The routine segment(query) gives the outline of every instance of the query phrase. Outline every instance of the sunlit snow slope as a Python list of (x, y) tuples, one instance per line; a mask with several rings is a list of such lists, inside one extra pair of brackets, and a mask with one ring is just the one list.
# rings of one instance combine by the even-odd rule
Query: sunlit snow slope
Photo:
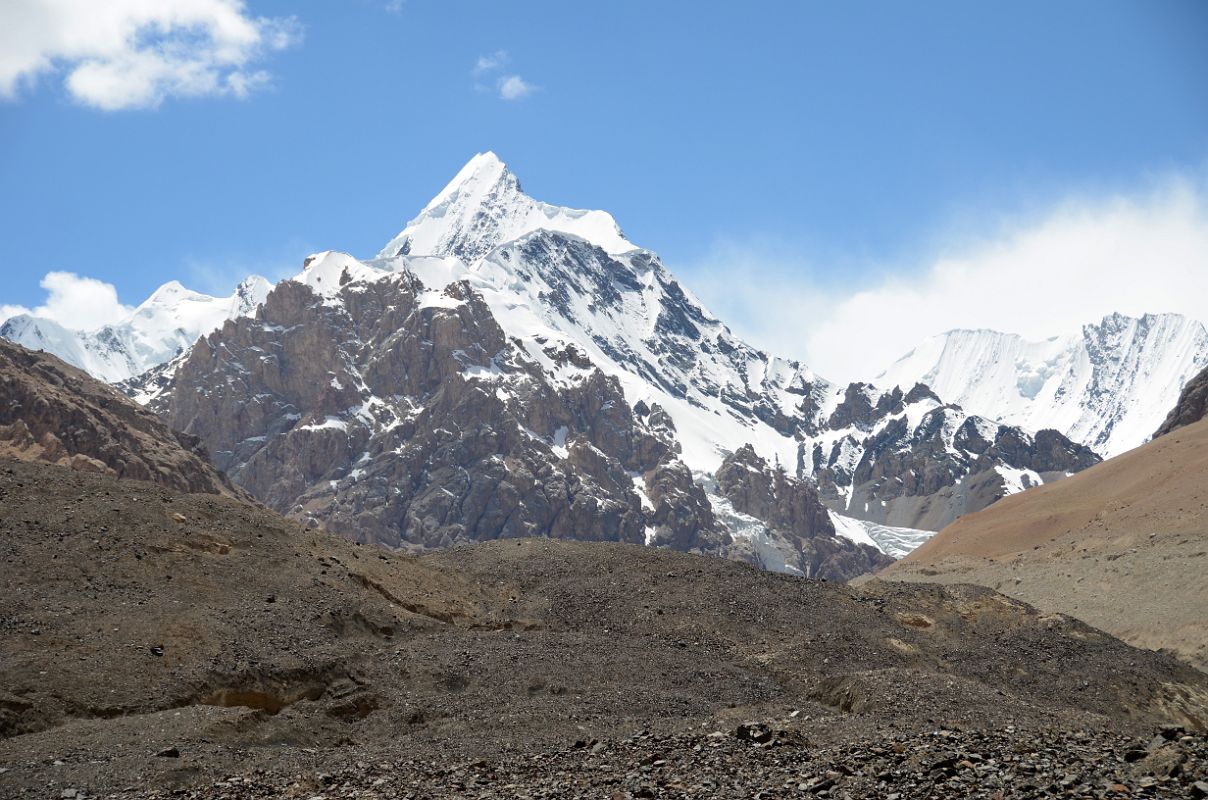
[(176, 281), (165, 283), (124, 320), (89, 331), (71, 330), (48, 319), (22, 315), (8, 319), (0, 327), (0, 336), (34, 350), (45, 350), (107, 382), (122, 381), (168, 361), (191, 346), (200, 336), (217, 328), (227, 319), (252, 313), (271, 289), (271, 284), (263, 277), (253, 276), (241, 282), (232, 296), (214, 297), (189, 290)]
[(1177, 399), (1183, 385), (1208, 364), (1208, 333), (1202, 323), (1176, 314), (1149, 314), (1136, 318), (1113, 313), (1099, 322), (1085, 325), (1077, 334), (1034, 342), (1012, 334), (983, 330), (955, 330), (926, 340), (880, 375), (877, 382), (887, 385), (924, 382), (946, 401), (961, 404), (967, 411), (1033, 430), (1052, 427), (1108, 458), (1142, 444), (1158, 426)]

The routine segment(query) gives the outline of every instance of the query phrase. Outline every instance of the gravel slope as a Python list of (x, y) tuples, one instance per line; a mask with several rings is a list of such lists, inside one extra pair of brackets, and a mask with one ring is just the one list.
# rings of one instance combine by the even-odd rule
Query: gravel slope
[[(331, 796), (409, 796), (374, 788), (369, 765), (390, 762), (390, 780), (414, 785), (410, 797), (471, 795), (466, 770), (494, 770), (497, 797), (578, 785), (582, 796), (600, 796), (603, 753), (622, 790), (640, 796), (684, 796), (651, 781), (671, 771), (640, 761), (667, 750), (704, 779), (735, 769), (747, 782), (786, 777), (729, 738), (743, 721), (758, 719), (782, 731), (784, 768), (824, 779), (853, 752), (898, 741), (922, 759), (934, 730), (1006, 731), (1065, 770), (1061, 739), (1085, 731), (1092, 747), (1145, 743), (1167, 722), (1198, 731), (1208, 717), (1208, 677), (1167, 656), (1137, 650), (1065, 616), (1045, 614), (981, 588), (883, 584), (861, 589), (776, 575), (718, 559), (617, 544), (508, 539), (414, 558), (310, 532), (264, 509), (211, 495), (182, 495), (154, 485), (23, 462), (0, 463), (0, 555), (7, 571), (1, 587), (0, 796), (151, 796), (180, 786), (203, 796), (313, 796), (327, 789), (288, 789), (302, 775), (348, 775), (348, 787)], [(1203, 772), (1199, 738), (1181, 746), (1190, 767), (1171, 787)], [(883, 779), (906, 792), (921, 791), (916, 768)], [(984, 745), (965, 745), (1000, 764), (1012, 752), (1007, 743)], [(1083, 753), (1082, 774), (1125, 775), (1113, 762), (1090, 768)], [(883, 752), (872, 759), (892, 774), (894, 758)], [(257, 785), (226, 782), (232, 776), (259, 776)], [(836, 784), (871, 787), (844, 773)], [(463, 769), (461, 790), (446, 771)]]
[(1062, 481), (1013, 495), (978, 513), (963, 517), (906, 557), (878, 574), (885, 580), (981, 584), (1043, 608), (1071, 614), (1140, 647), (1168, 648), (1202, 669), (1208, 669), (1208, 471), (1208, 419), (1178, 429), (1143, 446)]

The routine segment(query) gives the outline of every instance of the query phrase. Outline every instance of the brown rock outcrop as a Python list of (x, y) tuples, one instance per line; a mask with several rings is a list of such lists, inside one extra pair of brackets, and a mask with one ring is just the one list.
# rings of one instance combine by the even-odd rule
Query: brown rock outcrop
[(465, 283), (452, 283), (436, 298), (409, 272), (375, 281), (343, 283), (337, 292), (322, 295), (302, 283), (284, 282), (273, 291), (255, 318), (235, 320), (199, 342), (175, 375), (173, 390), (165, 395), (167, 420), (203, 438), (235, 480), (274, 509), (301, 517), (358, 540), (429, 549), (478, 540), (532, 536), (641, 543), (649, 536), (682, 549), (719, 551), (726, 539), (714, 523), (706, 497), (676, 458), (677, 446), (658, 415), (649, 426), (627, 403), (616, 379), (586, 368), (573, 380), (555, 383), (506, 338), (482, 299)]
[(31, 351), (0, 338), (0, 456), (53, 463), (80, 471), (105, 473), (118, 477), (150, 481), (180, 491), (247, 496), (233, 488), (225, 476), (210, 464), (198, 438), (172, 430), (153, 413), (135, 404), (110, 386), (48, 354)]
[(1178, 428), (1198, 422), (1208, 416), (1208, 369), (1205, 369), (1192, 378), (1184, 387), (1176, 404), (1157, 431), (1153, 435), (1154, 439)]
[(828, 512), (821, 502), (813, 482), (792, 477), (785, 470), (771, 467), (749, 444), (727, 457), (715, 476), (721, 493), (737, 511), (755, 518), (767, 526), (773, 539), (788, 545), (794, 557), (792, 565), (808, 576), (843, 581), (881, 568), (893, 562), (892, 558), (865, 544), (859, 544), (837, 536)]

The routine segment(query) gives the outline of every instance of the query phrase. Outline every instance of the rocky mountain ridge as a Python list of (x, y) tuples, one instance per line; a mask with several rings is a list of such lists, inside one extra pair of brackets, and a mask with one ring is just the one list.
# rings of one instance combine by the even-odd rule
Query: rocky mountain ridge
[(1017, 335), (987, 330), (955, 330), (927, 339), (875, 379), (888, 385), (923, 381), (949, 402), (960, 404), (966, 411), (1029, 430), (1051, 427), (1107, 458), (1143, 444), (1173, 406), (1185, 384), (1208, 365), (1208, 330), (1201, 322), (1176, 314), (1148, 314), (1135, 318), (1114, 312), (1068, 336), (1055, 336), (1043, 341), (1029, 341)]
[[(821, 525), (784, 528), (771, 522), (762, 533), (777, 545), (775, 564), (753, 544), (731, 534), (715, 517), (709, 499), (680, 458), (673, 421), (659, 405), (629, 405), (618, 382), (569, 350), (556, 357), (581, 364), (556, 382), (504, 334), (479, 296), (462, 281), (433, 292), (408, 272), (391, 273), (372, 281), (356, 281), (345, 268), (334, 277), (325, 270), (330, 256), (311, 262), (308, 283), (285, 282), (272, 291), (256, 317), (228, 321), (220, 331), (202, 339), (175, 373), (169, 391), (153, 402), (172, 426), (198, 432), (210, 445), (216, 464), (269, 506), (357, 540), (427, 550), (487, 539), (534, 536), (642, 543), (725, 556), (802, 574), (843, 580), (887, 562), (875, 549), (837, 538), (814, 494), (802, 494), (796, 499)], [(826, 539), (830, 560), (816, 559), (813, 538)], [(765, 463), (760, 477), (773, 480)]]
[(814, 477), (826, 505), (848, 516), (877, 523), (935, 530), (962, 515), (985, 507), (1004, 496), (1072, 474), (1100, 461), (1089, 449), (1073, 443), (1055, 431), (1045, 429), (1035, 434), (965, 413), (959, 406), (945, 404), (921, 383), (904, 395), (899, 387), (883, 394), (868, 384), (851, 384), (828, 422), (834, 432), (815, 441), (811, 450), (801, 447), (801, 472)]

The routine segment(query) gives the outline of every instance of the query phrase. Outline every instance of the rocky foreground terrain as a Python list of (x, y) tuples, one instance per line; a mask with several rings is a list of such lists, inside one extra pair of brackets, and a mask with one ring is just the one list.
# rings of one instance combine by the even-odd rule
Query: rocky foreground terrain
[(1034, 797), (1126, 798), (1131, 796), (1208, 798), (1208, 783), (1191, 777), (1208, 762), (1208, 741), (1173, 727), (1161, 730), (1148, 742), (1131, 736), (1084, 732), (971, 732), (941, 728), (917, 734), (859, 737), (837, 744), (817, 744), (800, 731), (804, 728), (741, 724), (732, 730), (662, 736), (643, 731), (625, 739), (606, 742), (579, 740), (567, 748), (496, 762), (483, 760), (450, 764), (436, 760), (371, 761), (375, 754), (361, 753), (362, 761), (327, 772), (318, 766), (290, 775), (260, 770), (229, 776), (203, 788), (153, 793), (153, 797), (224, 798), (316, 797), (383, 798), (459, 797), (488, 798), (564, 798), (568, 797), (637, 798), (979, 798)]
[(0, 666), (0, 797), (733, 797), (1195, 796), (1208, 770), (1208, 676), (1167, 655), (1136, 649), (1064, 615), (1044, 613), (984, 588), (876, 583), (858, 589), (767, 572), (729, 561), (637, 545), (521, 539), (477, 544), (416, 557), (347, 542), (229, 497), (176, 492), (154, 484), (25, 461), (0, 463), (0, 622), (5, 640)]

